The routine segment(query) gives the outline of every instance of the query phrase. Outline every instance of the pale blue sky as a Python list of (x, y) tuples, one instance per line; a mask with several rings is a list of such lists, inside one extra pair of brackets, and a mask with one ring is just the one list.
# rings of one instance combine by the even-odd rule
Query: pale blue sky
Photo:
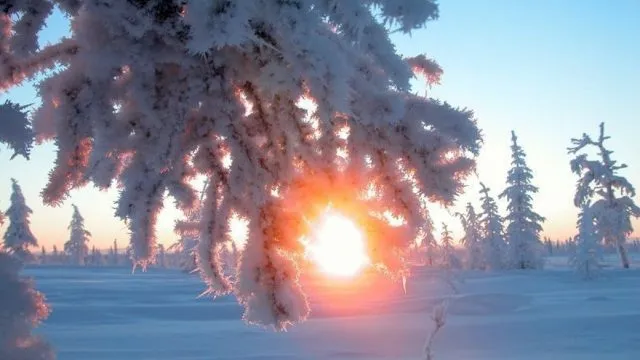
[[(615, 158), (630, 165), (622, 174), (640, 188), (640, 146), (636, 141), (640, 126), (634, 106), (640, 103), (640, 92), (636, 89), (640, 81), (640, 0), (599, 1), (507, 0), (476, 1), (468, 0), (441, 1), (441, 19), (409, 37), (394, 34), (393, 39), (401, 53), (408, 55), (423, 53), (435, 58), (445, 70), (442, 84), (429, 91), (432, 96), (475, 110), (486, 140), (478, 163), (478, 173), (495, 195), (503, 189), (510, 160), (510, 130), (515, 129), (528, 156), (529, 165), (535, 172), (534, 183), (541, 188), (534, 203), (538, 212), (547, 218), (544, 234), (556, 238), (565, 238), (573, 234), (576, 215), (572, 200), (576, 177), (569, 171), (566, 149), (571, 137), (578, 137), (583, 132), (596, 133), (599, 122), (605, 121)], [(115, 190), (105, 193), (89, 188), (78, 190), (59, 208), (44, 207), (38, 195), (44, 186), (55, 155), (51, 143), (35, 148), (30, 162), (20, 159), (9, 161), (10, 153), (4, 147), (0, 153), (0, 209), (8, 207), (11, 176), (19, 181), (34, 212), (32, 218), (33, 230), (43, 245), (61, 244), (66, 240), (72, 202), (79, 206), (86, 219), (87, 227), (94, 235), (94, 243), (103, 249), (117, 236), (122, 248), (127, 242), (126, 225), (113, 217), (113, 202), (117, 195)], [(165, 210), (159, 220), (159, 239), (166, 245), (176, 240), (172, 230), (175, 211)], [(25, 103), (37, 101), (34, 88), (28, 85), (0, 95), (0, 102), (8, 98)], [(68, 30), (63, 18), (56, 14), (43, 34), (44, 41), (57, 38)], [(471, 178), (469, 192), (461, 200), (462, 204), (468, 200), (477, 204), (477, 181)], [(447, 221), (457, 233), (460, 226), (443, 211), (436, 211), (436, 222)], [(422, 93), (425, 89), (416, 81), (416, 89)], [(640, 228), (640, 222), (636, 220), (633, 227)]]

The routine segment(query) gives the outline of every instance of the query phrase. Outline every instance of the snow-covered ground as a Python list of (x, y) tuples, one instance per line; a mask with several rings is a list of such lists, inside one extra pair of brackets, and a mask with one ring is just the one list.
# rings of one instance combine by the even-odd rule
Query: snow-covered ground
[[(403, 293), (401, 284), (370, 276), (354, 280), (333, 280), (317, 277), (305, 281), (312, 303), (313, 318), (283, 334), (245, 325), (240, 319), (242, 310), (231, 298), (211, 299), (196, 297), (203, 288), (199, 278), (175, 271), (154, 269), (132, 275), (126, 268), (96, 268), (40, 267), (27, 269), (25, 273), (34, 277), (38, 288), (44, 292), (53, 308), (53, 314), (40, 329), (56, 347), (60, 360), (113, 360), (278, 359), (421, 359), (425, 338), (433, 325), (430, 319), (433, 306), (449, 298), (447, 325), (436, 337), (434, 349), (436, 360), (457, 359), (582, 359), (640, 359), (640, 270), (609, 269), (596, 282), (583, 282), (565, 268), (566, 258), (549, 258), (548, 270), (539, 272), (461, 273), (457, 296), (440, 272), (418, 271), (407, 281), (407, 295)], [(636, 266), (640, 266), (638, 255), (634, 253)], [(614, 256), (610, 262), (618, 267)]]

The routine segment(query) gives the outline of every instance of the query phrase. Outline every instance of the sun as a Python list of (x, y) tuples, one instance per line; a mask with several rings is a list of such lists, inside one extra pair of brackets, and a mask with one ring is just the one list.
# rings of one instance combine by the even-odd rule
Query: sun
[(353, 276), (369, 263), (369, 259), (367, 255), (365, 241), (362, 233), (353, 222), (346, 217), (338, 213), (331, 211), (326, 211), (314, 225), (308, 240), (306, 249), (307, 255), (323, 272), (330, 275), (346, 277)]

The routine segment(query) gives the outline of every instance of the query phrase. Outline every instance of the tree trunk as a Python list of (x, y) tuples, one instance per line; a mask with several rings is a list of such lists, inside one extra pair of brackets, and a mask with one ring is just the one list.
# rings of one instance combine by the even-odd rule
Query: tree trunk
[(629, 262), (626, 250), (623, 244), (618, 244), (618, 250), (621, 260), (623, 268), (627, 269), (631, 266), (629, 266)]

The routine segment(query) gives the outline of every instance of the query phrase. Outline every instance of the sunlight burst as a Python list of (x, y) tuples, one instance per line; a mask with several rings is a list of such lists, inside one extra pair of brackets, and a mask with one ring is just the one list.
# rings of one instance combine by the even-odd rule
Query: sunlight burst
[(369, 259), (367, 255), (365, 241), (362, 233), (352, 221), (340, 214), (333, 212), (326, 212), (315, 225), (307, 246), (307, 254), (317, 265), (322, 271), (330, 275), (343, 276), (352, 276), (359, 272), (363, 267), (369, 263)]

